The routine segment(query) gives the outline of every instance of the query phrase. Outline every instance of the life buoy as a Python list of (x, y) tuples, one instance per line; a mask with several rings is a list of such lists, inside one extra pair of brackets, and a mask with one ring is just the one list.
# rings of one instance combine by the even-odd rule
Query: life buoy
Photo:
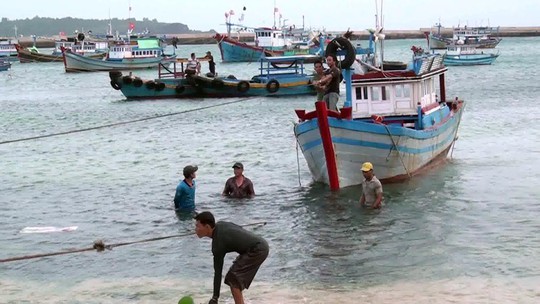
[(346, 51), (345, 58), (341, 62), (341, 69), (347, 69), (351, 67), (355, 60), (356, 54), (356, 50), (352, 44), (347, 38), (343, 37), (337, 37), (330, 42), (327, 46), (325, 52), (325, 57), (330, 56), (336, 57), (339, 50), (340, 51)]
[(249, 82), (245, 81), (240, 81), (237, 85), (237, 90), (242, 93), (243, 93), (247, 92), (250, 88), (250, 86)]
[(146, 87), (147, 89), (152, 90), (156, 88), (156, 83), (153, 81), (151, 80), (146, 83)]
[(131, 84), (133, 82), (133, 78), (130, 76), (128, 75), (126, 75), (122, 77), (122, 80), (123, 84)]
[(274, 79), (272, 79), (266, 84), (266, 88), (269, 93), (274, 93), (278, 91), (280, 87), (280, 85), (278, 81)]
[(121, 85), (121, 84), (114, 80), (111, 80), (110, 83), (113, 89), (114, 88), (116, 90), (120, 90), (122, 86)]
[(136, 87), (141, 87), (143, 84), (143, 80), (141, 78), (137, 77), (133, 80), (133, 86)]
[(155, 90), (157, 91), (161, 91), (164, 90), (165, 87), (165, 83), (161, 82), (156, 82), (155, 86)]
[(185, 86), (181, 85), (183, 84), (178, 84), (175, 88), (175, 92), (178, 94), (182, 94), (185, 90)]
[(224, 82), (220, 79), (213, 79), (211, 83), (211, 87), (217, 89), (222, 89), (224, 86)]

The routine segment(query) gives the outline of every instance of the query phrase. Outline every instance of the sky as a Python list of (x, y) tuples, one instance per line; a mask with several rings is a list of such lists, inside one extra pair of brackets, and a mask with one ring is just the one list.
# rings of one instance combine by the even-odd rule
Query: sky
[[(288, 25), (302, 26), (303, 20), (306, 27), (325, 29), (329, 31), (360, 30), (375, 27), (375, 0), (277, 0), (273, 1), (249, 0), (96, 0), (89, 1), (44, 0), (29, 0), (27, 1), (9, 1), (9, 5), (0, 10), (0, 17), (6, 17), (11, 20), (38, 17), (100, 19), (119, 18), (126, 18), (130, 16), (139, 20), (143, 18), (156, 19), (161, 22), (177, 22), (185, 24), (192, 30), (207, 31), (213, 29), (219, 32), (224, 32), (225, 12), (234, 11), (233, 22), (237, 22), (244, 11), (244, 25), (253, 27), (272, 26), (274, 22), (274, 5)], [(443, 26), (448, 27), (461, 25), (478, 26), (540, 26), (540, 0), (505, 1), (501, 0), (455, 0), (447, 1), (425, 0), (385, 0), (383, 6), (384, 29), (393, 30), (417, 30), (421, 28), (428, 28), (440, 21)]]

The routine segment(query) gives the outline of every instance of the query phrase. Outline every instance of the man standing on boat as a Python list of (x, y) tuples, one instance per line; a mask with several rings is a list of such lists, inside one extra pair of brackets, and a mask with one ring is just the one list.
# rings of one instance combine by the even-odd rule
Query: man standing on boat
[(362, 188), (363, 192), (360, 201), (361, 206), (370, 208), (374, 209), (378, 209), (381, 207), (383, 195), (383, 191), (381, 182), (376, 178), (373, 172), (373, 165), (369, 162), (364, 162), (361, 168), (364, 178), (362, 182)]
[(177, 186), (175, 195), (174, 200), (175, 211), (182, 213), (190, 213), (195, 211), (195, 196), (196, 184), (194, 179), (196, 178), (196, 172), (199, 168), (197, 166), (187, 165), (183, 170), (184, 179)]
[(252, 198), (255, 194), (253, 184), (250, 179), (244, 176), (243, 173), (244, 168), (242, 163), (236, 162), (233, 166), (234, 172), (234, 176), (228, 179), (226, 182), (222, 195), (233, 198)]
[(207, 50), (205, 58), (206, 57), (209, 61), (208, 62), (209, 70), (213, 77), (217, 76), (215, 70), (215, 63), (214, 58), (209, 50), (208, 52)]
[(324, 94), (326, 89), (324, 86), (314, 85), (317, 81), (321, 80), (324, 75), (324, 70), (322, 61), (318, 60), (314, 62), (314, 69), (315, 71), (313, 75), (313, 80), (314, 86), (317, 92), (316, 102), (317, 101), (323, 101)]
[(340, 69), (336, 65), (336, 59), (330, 55), (326, 57), (326, 62), (329, 68), (325, 71), (324, 76), (321, 80), (317, 81), (314, 83), (316, 87), (326, 87), (323, 99), (326, 103), (328, 110), (338, 111), (337, 107), (337, 103), (339, 99), (339, 87), (341, 80), (341, 73)]
[(208, 237), (212, 239), (212, 247), (214, 270), (213, 295), (208, 304), (218, 304), (224, 260), (226, 253), (235, 252), (239, 254), (227, 273), (224, 280), (225, 284), (229, 285), (235, 304), (244, 304), (244, 300), (242, 292), (244, 289), (248, 289), (262, 263), (266, 260), (269, 252), (269, 247), (267, 241), (261, 237), (233, 223), (229, 222), (220, 221), (216, 223), (213, 214), (207, 211), (199, 213), (195, 217), (196, 222), (195, 227), (196, 233), (199, 238)]

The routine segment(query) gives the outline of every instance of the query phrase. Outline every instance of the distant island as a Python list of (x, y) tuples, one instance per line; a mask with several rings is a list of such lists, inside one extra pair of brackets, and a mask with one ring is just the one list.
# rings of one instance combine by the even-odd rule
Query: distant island
[(132, 23), (134, 27), (133, 33), (138, 33), (147, 32), (154, 35), (173, 34), (193, 34), (216, 33), (212, 30), (206, 32), (202, 31), (191, 30), (188, 26), (182, 23), (168, 23), (160, 22), (156, 19), (143, 18), (142, 20), (136, 20), (135, 18), (125, 19), (114, 18), (109, 20), (91, 19), (83, 19), (67, 17), (65, 18), (57, 18), (39, 17), (37, 16), (33, 18), (10, 20), (3, 16), (0, 21), (0, 37), (15, 37), (36, 35), (42, 37), (50, 37), (62, 34), (69, 36), (73, 35), (77, 32), (86, 32), (90, 31), (95, 34), (101, 34), (105, 35), (109, 30), (109, 22), (114, 33), (125, 34)]

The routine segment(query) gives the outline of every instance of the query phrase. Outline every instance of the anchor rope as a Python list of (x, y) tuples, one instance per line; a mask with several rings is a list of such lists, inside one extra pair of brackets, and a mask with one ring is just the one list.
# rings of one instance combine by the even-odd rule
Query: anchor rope
[(405, 164), (402, 156), (395, 142), (387, 125), (386, 124), (382, 124), (385, 128), (392, 142), (393, 146), (393, 148), (395, 148), (398, 154), (399, 160), (400, 158), (401, 163), (405, 170), (409, 178), (411, 178), (411, 175)]
[(61, 132), (42, 135), (23, 138), (11, 140), (1, 141), (0, 145), (5, 144), (26, 141), (44, 138), (70, 134), (83, 132), (100, 129), (134, 123), (171, 116), (183, 114), (198, 111), (221, 106), (237, 103), (251, 99), (255, 97), (248, 97), (228, 102), (220, 103), (221, 104), (207, 106), (176, 112), (164, 114), (132, 120), (119, 122), (97, 126), (80, 129), (72, 130)]
[[(125, 242), (107, 245), (101, 240), (96, 240), (92, 247), (76, 249), (67, 250), (56, 252), (30, 255), (0, 259), (0, 263), (3, 263), (15, 261), (26, 260), (39, 258), (53, 256), (90, 251), (96, 250), (97, 252), (101, 252), (106, 249), (111, 250), (116, 247), (149, 242), (173, 238), (189, 236), (194, 234), (192, 231), (187, 233), (177, 234), (173, 235), (158, 237), (128, 242)], [(256, 222), (248, 224), (242, 225), (240, 227), (257, 226), (263, 226), (267, 224), (267, 222)]]

